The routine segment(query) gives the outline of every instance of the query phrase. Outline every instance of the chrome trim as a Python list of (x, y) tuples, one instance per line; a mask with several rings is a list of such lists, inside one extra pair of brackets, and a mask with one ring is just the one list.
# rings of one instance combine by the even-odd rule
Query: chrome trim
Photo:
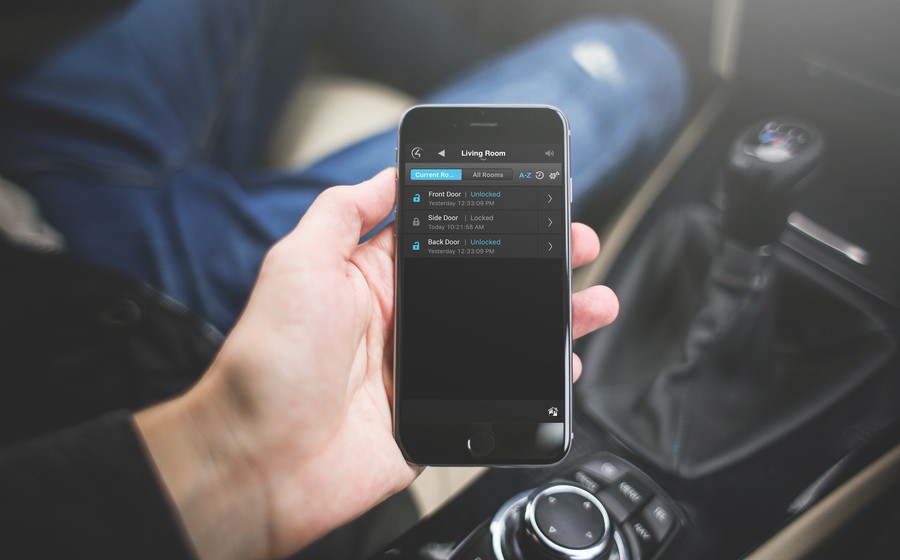
[(502, 505), (492, 519), (489, 528), (492, 538), (492, 546), (494, 554), (497, 560), (506, 560), (503, 553), (502, 544), (506, 534), (506, 525), (510, 515), (513, 514), (515, 509), (527, 501), (531, 491), (525, 491), (514, 496)]
[[(489, 527), (492, 543), (492, 549), (496, 560), (507, 560), (504, 555), (502, 544), (506, 536), (507, 524), (517, 507), (521, 507), (528, 499), (533, 490), (529, 490), (515, 495), (501, 506), (491, 520)], [(612, 559), (614, 554), (618, 553), (618, 560), (630, 560), (629, 551), (619, 530), (615, 529), (612, 536), (613, 544), (609, 558)]]
[[(581, 488), (567, 484), (557, 484), (541, 490), (538, 494), (528, 501), (525, 511), (525, 522), (529, 531), (535, 535), (544, 547), (573, 560), (592, 560), (605, 552), (609, 549), (611, 538), (611, 528), (609, 516), (603, 504), (592, 494)], [(598, 508), (603, 518), (604, 524), (604, 533), (596, 545), (582, 549), (573, 549), (562, 546), (552, 541), (539, 527), (535, 518), (535, 504), (541, 497), (551, 495), (564, 493), (575, 494), (589, 501)]]
[(614, 540), (615, 549), (611, 551), (611, 555), (617, 552), (619, 556), (619, 560), (630, 560), (630, 558), (627, 547), (626, 547), (621, 533), (617, 528), (613, 534)]
[(832, 232), (823, 226), (815, 222), (803, 214), (795, 211), (790, 214), (787, 221), (790, 226), (814, 240), (842, 254), (849, 259), (863, 266), (868, 265), (870, 261), (870, 254), (864, 249)]

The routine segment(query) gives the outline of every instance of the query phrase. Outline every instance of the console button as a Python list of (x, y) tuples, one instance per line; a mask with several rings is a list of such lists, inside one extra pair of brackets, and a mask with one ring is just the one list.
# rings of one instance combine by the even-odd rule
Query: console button
[(620, 465), (608, 460), (593, 460), (584, 465), (584, 469), (594, 474), (603, 483), (609, 484), (616, 480), (625, 474), (625, 470)]
[(645, 545), (649, 545), (658, 541), (654, 533), (648, 527), (642, 519), (636, 519), (631, 522), (630, 526), (641, 543)]
[(493, 435), (487, 431), (479, 431), (470, 436), (467, 442), (467, 448), (472, 455), (477, 458), (483, 458), (490, 454), (496, 448), (496, 441)]
[(613, 484), (611, 488), (623, 498), (625, 503), (629, 505), (629, 513), (630, 513), (641, 507), (652, 498), (653, 494), (645, 485), (632, 475), (627, 474)]
[(660, 541), (664, 540), (674, 526), (675, 522), (675, 518), (671, 507), (659, 498), (655, 498), (645, 507), (643, 514), (648, 526), (657, 536)]
[(596, 494), (602, 486), (588, 474), (581, 470), (577, 470), (572, 476), (572, 479), (592, 493)]
[(621, 523), (644, 505), (653, 495), (651, 491), (633, 475), (627, 474), (599, 493), (598, 497), (613, 518)]
[(625, 528), (625, 532), (628, 538), (632, 543), (632, 548), (637, 548), (635, 556), (643, 558), (651, 557), (659, 541), (656, 534), (651, 530), (643, 519), (639, 517), (626, 524)]

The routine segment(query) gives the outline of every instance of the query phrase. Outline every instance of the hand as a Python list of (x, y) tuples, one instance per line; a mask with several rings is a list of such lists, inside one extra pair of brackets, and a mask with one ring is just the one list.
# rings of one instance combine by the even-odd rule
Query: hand
[[(210, 369), (195, 387), (180, 398), (139, 413), (135, 420), (193, 544), (202, 558), (286, 556), (353, 518), (411, 483), (420, 471), (406, 463), (393, 439), (391, 414), (394, 259), (393, 227), (388, 227), (360, 246), (357, 240), (391, 213), (395, 197), (395, 170), (388, 169), (361, 185), (329, 188), (313, 204), (295, 230), (269, 250), (246, 309)], [(614, 320), (619, 305), (609, 289), (598, 285), (573, 296), (574, 334), (579, 337)], [(573, 262), (577, 267), (594, 259), (600, 250), (596, 234), (583, 224), (572, 225)], [(576, 356), (574, 370), (577, 377), (582, 367)]]

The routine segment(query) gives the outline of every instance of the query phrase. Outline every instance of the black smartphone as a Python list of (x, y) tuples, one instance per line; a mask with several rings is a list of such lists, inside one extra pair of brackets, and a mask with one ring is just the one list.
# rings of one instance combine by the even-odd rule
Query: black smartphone
[(404, 115), (399, 127), (398, 158), (399, 178), (396, 223), (396, 269), (394, 426), (396, 440), (409, 462), (421, 465), (544, 465), (561, 461), (571, 443), (571, 402), (572, 372), (569, 131), (563, 112), (549, 106), (415, 106)]

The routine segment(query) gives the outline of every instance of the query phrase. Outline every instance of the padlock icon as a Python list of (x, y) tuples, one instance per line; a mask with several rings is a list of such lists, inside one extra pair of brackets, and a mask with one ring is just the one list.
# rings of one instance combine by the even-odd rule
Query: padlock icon
[(417, 241), (413, 243), (412, 247), (413, 251), (419, 251), (420, 249), (420, 242)]
[(413, 196), (413, 201), (414, 203), (418, 203), (421, 201), (421, 197), (418, 193)]
[(412, 221), (412, 226), (416, 227), (419, 226), (420, 226), (420, 221), (419, 217), (414, 217)]

